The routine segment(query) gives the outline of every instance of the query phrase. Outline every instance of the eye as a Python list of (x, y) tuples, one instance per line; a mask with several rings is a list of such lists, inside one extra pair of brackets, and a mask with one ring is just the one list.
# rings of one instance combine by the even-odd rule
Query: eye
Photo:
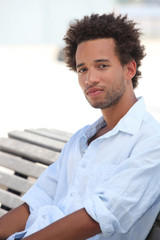
[(100, 64), (99, 67), (100, 69), (104, 69), (110, 66), (107, 65), (105, 64)]
[(86, 68), (82, 68), (78, 70), (77, 69), (78, 73), (82, 73), (88, 70)]

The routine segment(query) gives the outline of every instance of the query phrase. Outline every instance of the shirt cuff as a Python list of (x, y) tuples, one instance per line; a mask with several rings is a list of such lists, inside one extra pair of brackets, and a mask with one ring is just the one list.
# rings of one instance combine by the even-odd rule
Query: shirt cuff
[(114, 226), (115, 223), (116, 225), (117, 220), (108, 210), (103, 204), (103, 201), (100, 200), (98, 196), (92, 196), (92, 198), (85, 198), (83, 201), (84, 208), (85, 208), (87, 212), (95, 221), (99, 223), (102, 233), (103, 236), (106, 237), (111, 237), (115, 231)]
[(35, 185), (33, 185), (21, 198), (22, 201), (27, 203), (29, 205), (30, 211), (31, 212), (36, 209), (40, 208), (46, 205), (52, 205), (53, 201), (53, 199), (49, 197), (46, 193)]

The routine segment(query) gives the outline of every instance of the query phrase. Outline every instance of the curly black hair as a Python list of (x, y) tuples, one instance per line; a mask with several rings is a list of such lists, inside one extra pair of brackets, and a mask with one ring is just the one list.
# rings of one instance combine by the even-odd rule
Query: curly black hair
[(138, 78), (141, 77), (141, 73), (139, 69), (141, 65), (141, 61), (145, 55), (144, 51), (145, 49), (143, 45), (141, 45), (140, 38), (141, 32), (139, 28), (135, 28), (136, 23), (128, 19), (127, 15), (123, 16), (121, 15), (115, 16), (114, 12), (109, 14), (105, 14), (101, 15), (97, 14), (93, 14), (90, 16), (84, 16), (84, 18), (80, 20), (76, 19), (73, 23), (71, 23), (69, 28), (64, 38), (66, 45), (64, 49), (65, 55), (65, 60), (68, 66), (71, 70), (76, 71), (76, 62), (75, 57), (77, 46), (81, 43), (85, 41), (98, 39), (103, 38), (113, 38), (115, 42), (116, 48), (115, 46), (115, 51), (122, 65), (122, 66), (128, 63), (132, 60), (135, 60), (137, 66), (137, 70), (135, 75), (132, 80), (133, 88), (135, 88), (138, 84)]

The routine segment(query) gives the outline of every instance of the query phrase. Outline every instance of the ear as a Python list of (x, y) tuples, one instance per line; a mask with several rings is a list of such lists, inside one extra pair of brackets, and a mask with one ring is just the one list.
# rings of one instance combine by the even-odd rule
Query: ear
[(127, 64), (125, 66), (125, 78), (126, 80), (130, 80), (134, 77), (136, 73), (136, 67), (137, 69), (136, 64), (136, 62), (133, 60), (131, 61)]

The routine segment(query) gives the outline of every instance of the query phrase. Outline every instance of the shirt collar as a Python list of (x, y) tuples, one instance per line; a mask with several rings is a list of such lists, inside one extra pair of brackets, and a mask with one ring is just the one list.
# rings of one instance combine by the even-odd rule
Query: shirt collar
[[(146, 110), (145, 103), (143, 97), (139, 97), (138, 100), (130, 109), (125, 115), (111, 131), (107, 133), (100, 137), (104, 138), (108, 136), (114, 135), (119, 131), (125, 132), (134, 135), (139, 129), (143, 120)], [(106, 125), (106, 123), (104, 120), (103, 116), (91, 125), (84, 129), (84, 133), (88, 139), (95, 135), (98, 130)]]
[(121, 131), (131, 134), (134, 134), (139, 130), (145, 115), (146, 109), (145, 103), (143, 97), (139, 97), (138, 100), (130, 109), (126, 114), (119, 122), (116, 126), (115, 129), (117, 128)]
[(98, 120), (91, 125), (90, 125), (85, 128), (84, 127), (84, 131), (83, 134), (87, 137), (85, 138), (89, 139), (95, 135), (99, 129), (100, 129), (106, 125), (106, 123), (102, 115)]

